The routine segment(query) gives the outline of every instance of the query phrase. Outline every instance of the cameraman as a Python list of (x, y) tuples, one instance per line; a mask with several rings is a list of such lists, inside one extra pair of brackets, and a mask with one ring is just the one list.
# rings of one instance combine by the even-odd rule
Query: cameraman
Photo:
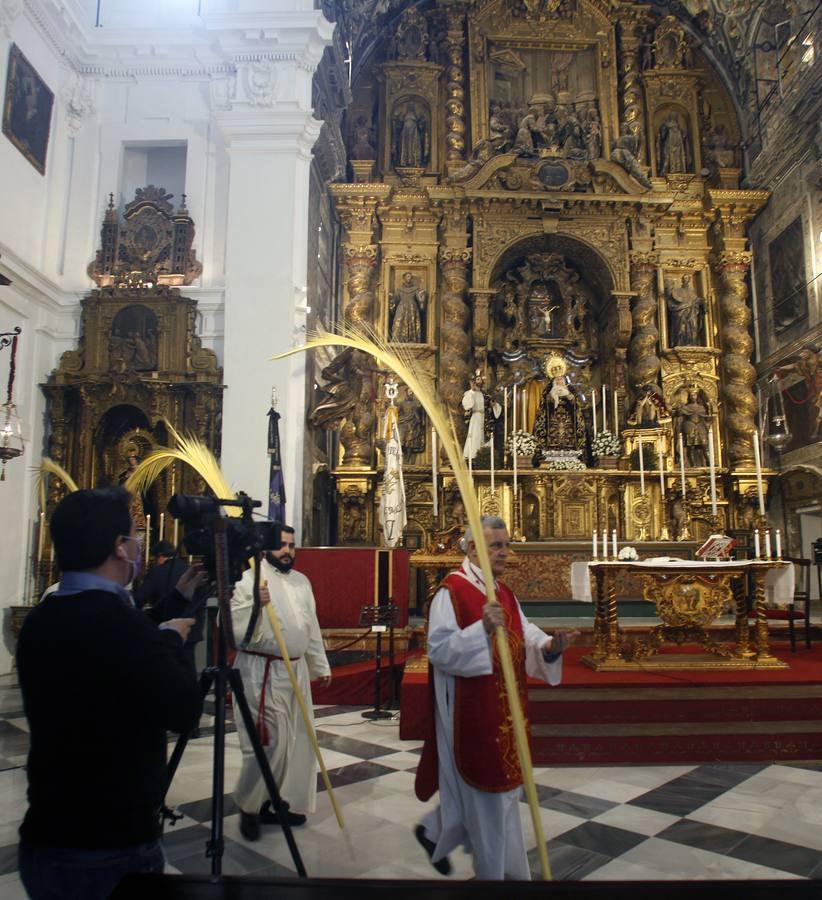
[(158, 627), (137, 610), (126, 588), (138, 572), (142, 549), (129, 510), (130, 496), (123, 488), (75, 491), (60, 502), (51, 517), (50, 530), (61, 575), (60, 588), (37, 605), (26, 618), (18, 641), (17, 660), (25, 713), (30, 727), (28, 810), (20, 829), (19, 868), (22, 882), (33, 899), (58, 897), (91, 900), (107, 897), (127, 872), (163, 872), (164, 856), (160, 841), (159, 810), (166, 782), (166, 729), (188, 733), (198, 720), (202, 695), (182, 649), (193, 619), (171, 619)]

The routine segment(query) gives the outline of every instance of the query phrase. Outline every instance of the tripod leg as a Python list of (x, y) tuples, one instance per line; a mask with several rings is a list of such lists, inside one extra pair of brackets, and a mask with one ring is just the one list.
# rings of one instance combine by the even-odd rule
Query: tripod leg
[(225, 713), (227, 684), (226, 667), (218, 666), (213, 670), (214, 686), (214, 701), (215, 709), (212, 781), (212, 809), (211, 836), (206, 846), (206, 856), (211, 858), (211, 874), (218, 877), (221, 873), (224, 848), (224, 764), (225, 742)]
[(375, 710), (379, 718), (381, 699), (381, 687), (382, 659), (381, 644), (382, 632), (378, 632), (376, 644), (376, 662), (375, 685)]
[(230, 685), (238, 708), (240, 712), (261, 773), (273, 805), (276, 811), (298, 875), (303, 878), (307, 876), (291, 827), (288, 822), (288, 816), (259, 737), (245, 694), (241, 676), (238, 670), (233, 668), (228, 670)]

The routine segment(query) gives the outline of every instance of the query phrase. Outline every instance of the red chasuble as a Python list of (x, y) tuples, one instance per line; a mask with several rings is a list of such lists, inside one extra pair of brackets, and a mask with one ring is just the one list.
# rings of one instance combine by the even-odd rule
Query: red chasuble
[[(522, 783), (522, 778), (497, 646), (493, 643), (493, 674), (471, 677), (455, 676), (454, 735), (454, 753), (457, 770), (467, 784), (486, 792), (502, 792), (514, 789)], [(510, 588), (497, 582), (497, 598), (504, 610), (507, 634), (523, 712), (527, 714), (524, 634), (516, 601)], [(442, 583), (450, 592), (458, 625), (462, 629), (481, 619), (483, 608), (487, 601), (484, 593), (461, 575), (452, 572)], [(435, 736), (433, 726), (426, 741), (417, 775), (416, 794), (421, 799), (428, 799), (437, 789), (437, 765)], [(429, 716), (433, 725), (434, 713), (434, 696)]]

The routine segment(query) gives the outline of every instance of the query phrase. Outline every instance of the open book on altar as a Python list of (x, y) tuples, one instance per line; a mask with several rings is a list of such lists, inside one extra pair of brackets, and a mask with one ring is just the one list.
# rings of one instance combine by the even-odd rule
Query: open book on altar
[(736, 539), (727, 536), (723, 534), (715, 534), (710, 536), (696, 552), (696, 557), (700, 559), (728, 559), (732, 550), (736, 545)]

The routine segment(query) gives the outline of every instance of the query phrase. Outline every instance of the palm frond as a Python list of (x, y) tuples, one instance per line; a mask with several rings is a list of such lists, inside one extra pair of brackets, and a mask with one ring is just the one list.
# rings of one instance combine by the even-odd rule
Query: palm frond
[(43, 457), (36, 478), (36, 488), (38, 495), (38, 499), (41, 511), (45, 511), (47, 502), (46, 493), (46, 481), (48, 475), (53, 475), (60, 479), (66, 486), (69, 492), (73, 492), (78, 490), (78, 486), (74, 480), (62, 466), (48, 457)]

